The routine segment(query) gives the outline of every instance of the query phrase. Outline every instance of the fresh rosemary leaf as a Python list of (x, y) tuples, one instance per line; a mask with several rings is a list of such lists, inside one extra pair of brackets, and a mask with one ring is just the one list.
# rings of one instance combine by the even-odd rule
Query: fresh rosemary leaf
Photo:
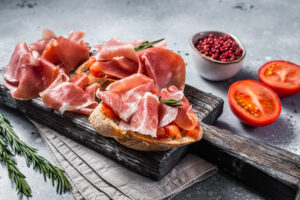
[(0, 138), (0, 160), (7, 169), (8, 170), (9, 178), (13, 180), (16, 186), (16, 189), (19, 195), (20, 194), (27, 196), (25, 197), (30, 197), (32, 196), (30, 187), (29, 186), (25, 179), (26, 178), (25, 175), (20, 172), (14, 159), (13, 160), (14, 155), (8, 147), (3, 138), (1, 136)]
[(26, 161), (28, 168), (31, 164), (33, 167), (33, 169), (37, 171), (43, 175), (46, 181), (46, 178), (50, 179), (53, 185), (56, 181), (56, 188), (59, 194), (61, 194), (71, 189), (71, 185), (61, 169), (53, 165), (47, 160), (41, 156), (37, 154), (37, 150), (29, 146), (21, 140), (19, 138), (14, 131), (10, 123), (4, 115), (0, 111), (0, 133), (4, 140), (10, 147), (14, 153), (19, 155), (23, 155)]
[[(183, 105), (184, 104), (180, 103), (183, 99), (183, 98), (178, 100), (172, 99), (160, 100), (161, 102), (166, 104), (166, 105), (174, 107), (178, 107)], [(158, 98), (161, 99), (161, 97)]]
[(151, 42), (147, 41), (144, 42), (138, 46), (134, 48), (136, 52), (141, 50), (153, 47), (153, 45), (160, 42), (164, 40), (164, 38), (154, 41)]

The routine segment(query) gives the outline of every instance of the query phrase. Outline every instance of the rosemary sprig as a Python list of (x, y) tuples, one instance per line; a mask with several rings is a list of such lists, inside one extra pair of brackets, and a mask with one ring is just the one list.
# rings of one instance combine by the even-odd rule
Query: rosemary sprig
[(184, 104), (180, 103), (183, 99), (183, 98), (178, 100), (172, 99), (161, 100), (161, 96), (160, 95), (159, 99), (161, 102), (166, 104), (166, 105), (174, 107), (178, 107), (183, 105)]
[(11, 124), (1, 112), (0, 114), (0, 132), (5, 141), (10, 147), (15, 154), (22, 155), (24, 156), (28, 167), (32, 165), (34, 170), (36, 170), (44, 176), (44, 180), (50, 179), (53, 186), (56, 181), (56, 190), (59, 195), (71, 189), (71, 185), (61, 169), (53, 165), (47, 160), (41, 156), (37, 154), (37, 150), (29, 146), (25, 143), (21, 141), (12, 128)]
[(153, 47), (153, 45), (160, 42), (164, 40), (164, 38), (154, 41), (151, 42), (147, 41), (144, 42), (138, 46), (133, 49), (136, 51), (136, 52), (141, 50)]
[(27, 197), (31, 197), (31, 190), (28, 184), (25, 179), (26, 178), (24, 174), (22, 174), (16, 166), (16, 163), (14, 159), (13, 160), (14, 155), (10, 150), (5, 142), (1, 136), (0, 138), (0, 162), (2, 162), (7, 169), (8, 171), (9, 178), (13, 180), (14, 181), (16, 185), (16, 189), (18, 192), (18, 194), (22, 194), (26, 196)]

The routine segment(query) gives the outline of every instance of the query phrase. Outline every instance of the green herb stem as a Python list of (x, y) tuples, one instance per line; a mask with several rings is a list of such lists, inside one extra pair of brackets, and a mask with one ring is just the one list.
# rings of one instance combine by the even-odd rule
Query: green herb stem
[(19, 138), (14, 131), (10, 123), (2, 113), (0, 113), (0, 132), (2, 136), (5, 140), (3, 141), (10, 145), (11, 148), (14, 153), (19, 155), (23, 155), (29, 168), (32, 164), (34, 170), (36, 170), (44, 176), (45, 182), (47, 178), (51, 180), (53, 187), (56, 181), (56, 189), (57, 193), (61, 194), (71, 189), (71, 185), (61, 169), (53, 165), (47, 160), (41, 156), (37, 154), (37, 150), (29, 146), (21, 140)]
[(160, 42), (164, 40), (164, 38), (154, 41), (151, 42), (147, 41), (144, 42), (138, 46), (134, 48), (136, 52), (141, 50), (153, 47), (153, 45)]
[(178, 100), (172, 99), (161, 100), (161, 97), (159, 97), (160, 101), (163, 103), (164, 103), (169, 106), (174, 107), (178, 107), (183, 105), (184, 104), (180, 103), (183, 99), (183, 98)]
[(14, 159), (13, 160), (14, 155), (10, 150), (6, 144), (2, 137), (0, 137), (0, 160), (4, 165), (7, 168), (8, 172), (9, 178), (13, 180), (16, 186), (16, 190), (18, 191), (18, 194), (22, 194), (26, 196), (27, 197), (31, 197), (31, 190), (28, 184), (25, 179), (26, 178), (25, 175), (20, 172)]

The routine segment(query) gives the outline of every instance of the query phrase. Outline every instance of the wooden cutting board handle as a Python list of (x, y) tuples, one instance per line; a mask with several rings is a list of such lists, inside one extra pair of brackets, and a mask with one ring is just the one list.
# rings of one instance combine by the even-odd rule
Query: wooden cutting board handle
[(298, 193), (300, 181), (300, 156), (278, 148), (256, 141), (252, 139), (236, 135), (229, 131), (225, 130), (209, 125), (202, 123), (204, 134), (203, 140), (193, 145), (192, 148), (193, 152), (199, 155), (209, 161), (218, 165), (220, 169), (228, 172), (239, 179), (244, 181), (248, 184), (269, 195), (275, 199), (299, 199), (300, 194)]

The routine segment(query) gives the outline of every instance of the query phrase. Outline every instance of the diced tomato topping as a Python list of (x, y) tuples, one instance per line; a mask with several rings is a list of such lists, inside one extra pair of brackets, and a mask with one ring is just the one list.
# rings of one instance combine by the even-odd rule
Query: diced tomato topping
[(200, 126), (200, 122), (198, 120), (196, 127), (192, 130), (188, 130), (187, 132), (187, 136), (188, 136), (192, 138), (197, 139), (199, 135)]
[(97, 64), (98, 64), (98, 62), (94, 62), (90, 67), (90, 71), (93, 76), (98, 77), (102, 77), (104, 74), (100, 69)]
[(102, 108), (101, 110), (103, 114), (107, 117), (111, 119), (118, 119), (118, 117), (109, 106), (102, 102)]
[(181, 132), (178, 126), (174, 124), (170, 124), (169, 126), (168, 124), (165, 128), (165, 130), (168, 136), (171, 137), (176, 137), (176, 139), (181, 139), (182, 135), (181, 136)]
[(157, 131), (157, 139), (167, 138), (167, 135), (165, 129), (161, 127), (162, 128), (158, 128)]
[(91, 67), (92, 65), (96, 60), (97, 59), (93, 56), (89, 58), (87, 62), (86, 60), (86, 65), (87, 67)]

